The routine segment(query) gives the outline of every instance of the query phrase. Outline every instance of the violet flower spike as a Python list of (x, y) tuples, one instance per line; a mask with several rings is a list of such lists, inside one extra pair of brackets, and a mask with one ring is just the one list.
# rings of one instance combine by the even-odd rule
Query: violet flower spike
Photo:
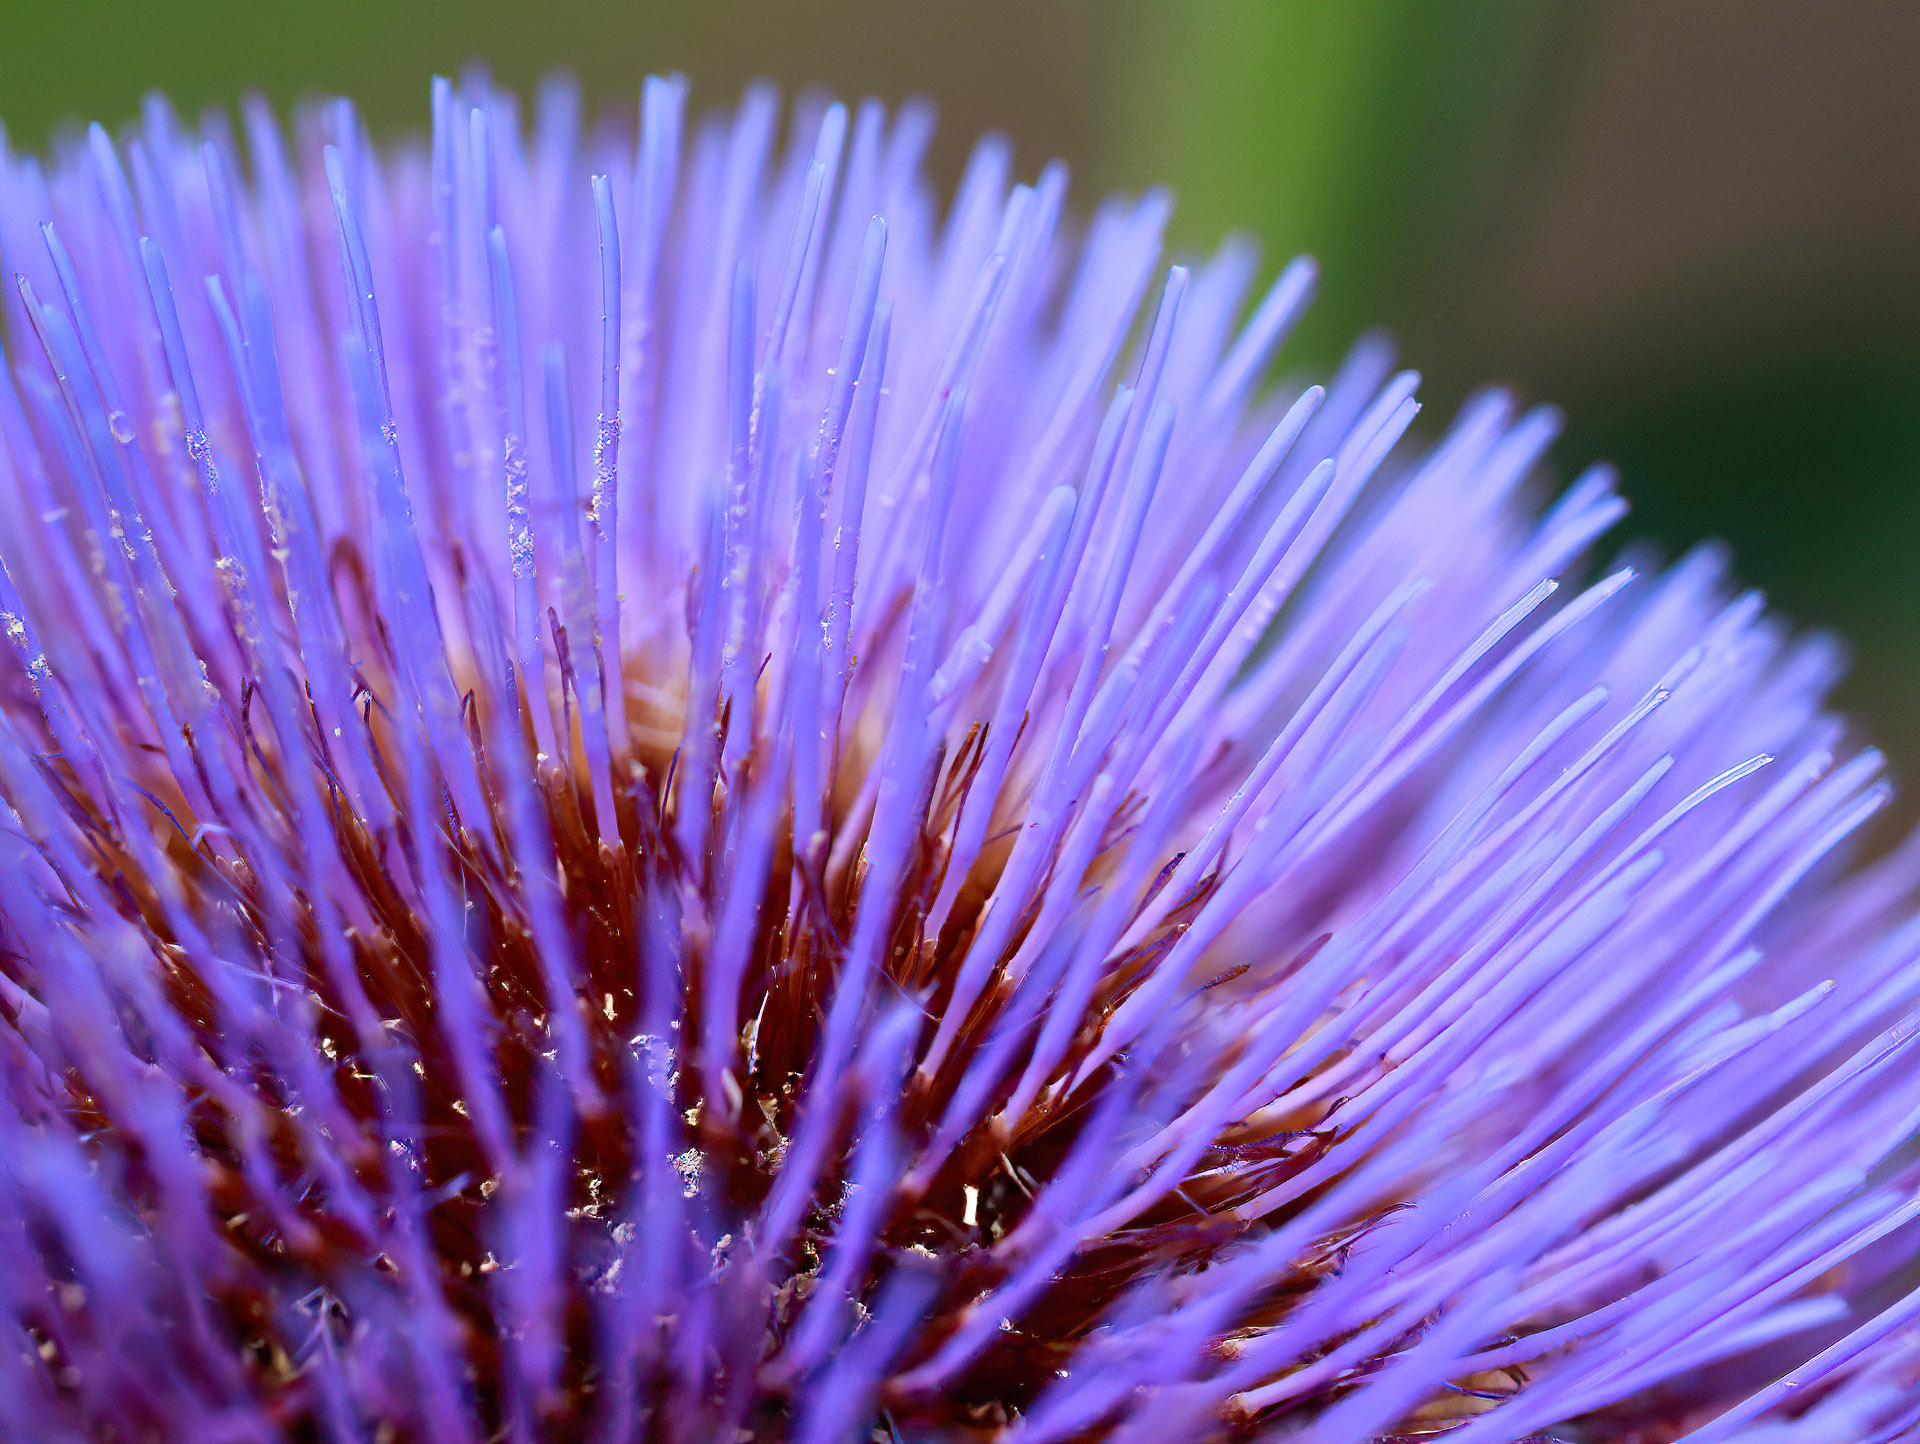
[(0, 1157), (0, 1440), (224, 1444), (706, 1441), (1627, 1440), (1920, 1440), (1920, 1299), (1910, 1258), (1920, 1203), (1920, 840), (1874, 858), (1857, 841), (1887, 789), (1822, 705), (1836, 649), (1786, 632), (1705, 548), (1666, 568), (1590, 561), (1625, 507), (1597, 467), (1540, 510), (1534, 485), (1556, 418), (1484, 393), (1430, 443), (1412, 437), (1416, 382), (1370, 337), (1322, 388), (1268, 381), (1316, 273), (1296, 260), (1257, 298), (1248, 247), (1161, 272), (1162, 195), (1070, 215), (1063, 167), (1015, 184), (1005, 144), (984, 141), (944, 211), (921, 179), (929, 113), (744, 99), (734, 113), (689, 123), (680, 79), (648, 80), (637, 116), (587, 126), (565, 85), (521, 107), (480, 79), (434, 83), (429, 146), (377, 148), (346, 103), (192, 132), (158, 99), (120, 142), (97, 127), (43, 165), (0, 146), (0, 499)]

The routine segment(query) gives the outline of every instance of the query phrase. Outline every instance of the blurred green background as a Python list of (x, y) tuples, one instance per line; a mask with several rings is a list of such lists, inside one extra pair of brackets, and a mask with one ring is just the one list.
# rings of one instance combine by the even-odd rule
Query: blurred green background
[(1676, 550), (1714, 534), (1734, 543), (1740, 571), (1800, 622), (1834, 628), (1854, 642), (1858, 666), (1843, 695), (1912, 779), (1920, 764), (1920, 268), (1920, 4), (1801, 0), (1163, 0), (982, 0), (945, 4), (709, 0), (700, 5), (337, 0), (333, 3), (10, 4), (0, 14), (0, 111), (16, 144), (38, 146), (64, 121), (130, 119), (144, 90), (165, 87), (187, 112), (258, 88), (283, 106), (316, 90), (353, 93), (378, 131), (423, 123), (429, 74), (481, 60), (522, 88), (556, 67), (575, 72), (592, 102), (630, 105), (643, 72), (678, 67), (694, 80), (696, 101), (719, 106), (756, 75), (854, 96), (928, 94), (943, 111), (935, 168), (950, 182), (979, 130), (1009, 132), (1028, 175), (1055, 154), (1071, 161), (1083, 206), (1104, 189), (1171, 182), (1180, 201), (1175, 240), (1198, 248), (1235, 229), (1263, 236), (1271, 264), (1300, 249), (1322, 257), (1326, 289), (1290, 358), (1323, 364), (1365, 326), (1391, 326), (1441, 417), (1478, 382), (1494, 378), (1565, 406), (1571, 425), (1556, 455), (1568, 473), (1595, 455), (1618, 461), (1637, 509), (1629, 527)]

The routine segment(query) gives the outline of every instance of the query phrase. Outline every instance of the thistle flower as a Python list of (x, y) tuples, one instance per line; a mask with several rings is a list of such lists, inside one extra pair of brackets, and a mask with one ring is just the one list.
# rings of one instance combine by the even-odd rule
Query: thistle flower
[(511, 95), (437, 83), (430, 146), (380, 152), (344, 103), (305, 114), (289, 144), (261, 105), (192, 134), (157, 100), (121, 144), (97, 128), (49, 165), (0, 151), (0, 259), (9, 275), (0, 392), (0, 602), (13, 643), (0, 662), (0, 1436), (12, 1441), (1081, 1440), (1916, 1438), (1915, 1219), (1920, 846), (1844, 865), (1886, 789), (1821, 705), (1836, 649), (1791, 635), (1703, 549), (1665, 571), (1589, 570), (1588, 552), (1624, 509), (1599, 469), (1539, 510), (1532, 482), (1555, 419), (1482, 394), (1428, 447), (1408, 441), (1416, 379), (1364, 340), (1325, 387), (1269, 389), (1271, 360), (1315, 284), (1302, 260), (1251, 302), (1248, 249), (1160, 273), (1162, 195), (1071, 216), (1059, 166), (1014, 185), (1004, 143), (983, 142), (943, 215), (920, 175), (929, 114), (802, 103), (786, 122), (768, 91), (689, 129), (678, 80), (648, 81), (636, 130), (549, 89), (527, 129)]

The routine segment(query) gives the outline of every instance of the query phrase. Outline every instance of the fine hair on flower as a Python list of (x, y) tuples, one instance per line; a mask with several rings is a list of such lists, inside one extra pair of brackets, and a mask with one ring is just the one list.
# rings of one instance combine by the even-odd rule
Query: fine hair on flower
[(1080, 207), (1058, 163), (1020, 181), (1006, 141), (982, 140), (950, 198), (925, 179), (930, 110), (748, 93), (702, 119), (679, 78), (646, 80), (638, 106), (591, 117), (561, 82), (523, 103), (478, 75), (434, 83), (426, 135), (377, 145), (346, 101), (183, 123), (159, 97), (118, 138), (96, 125), (37, 158), (0, 142), (0, 853), (0, 1439), (12, 1444), (465, 1444), (933, 1441), (1868, 1441), (1920, 1439), (1920, 1065), (1920, 843), (1868, 848), (1883, 764), (1823, 707), (1840, 651), (1773, 618), (1708, 545), (1670, 564), (1602, 541), (1626, 510), (1603, 466), (1559, 485), (1545, 460), (1558, 420), (1491, 390), (1435, 422), (1378, 336), (1313, 385), (1281, 353), (1317, 282), (1304, 258), (1267, 275), (1250, 242), (1169, 266), (1163, 192)]

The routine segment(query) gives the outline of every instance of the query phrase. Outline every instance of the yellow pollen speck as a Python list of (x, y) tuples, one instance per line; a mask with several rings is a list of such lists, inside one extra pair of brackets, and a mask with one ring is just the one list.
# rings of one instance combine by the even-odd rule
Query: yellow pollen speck
[(674, 1158), (674, 1166), (683, 1178), (683, 1196), (691, 1198), (699, 1193), (699, 1179), (705, 1159), (698, 1148), (689, 1148)]

